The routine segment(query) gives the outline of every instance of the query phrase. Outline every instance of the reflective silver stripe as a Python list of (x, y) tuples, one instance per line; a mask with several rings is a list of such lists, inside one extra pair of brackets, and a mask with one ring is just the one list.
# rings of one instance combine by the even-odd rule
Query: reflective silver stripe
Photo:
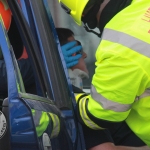
[(54, 114), (50, 113), (49, 113), (52, 119), (53, 127), (52, 133), (51, 134), (51, 138), (57, 137), (58, 133), (59, 135), (60, 127), (60, 122), (58, 116)]
[(42, 113), (41, 111), (35, 110), (34, 111), (36, 112), (32, 113), (33, 115), (34, 122), (36, 127), (39, 126), (40, 120)]
[(146, 89), (144, 93), (141, 95), (136, 97), (135, 101), (139, 100), (146, 97), (150, 96), (150, 89)]
[(122, 104), (115, 102), (112, 101), (105, 98), (97, 92), (94, 86), (92, 84), (91, 89), (91, 94), (92, 98), (98, 102), (104, 109), (108, 110), (112, 110), (116, 112), (123, 112), (127, 111), (131, 108), (132, 104)]
[(139, 53), (148, 57), (150, 57), (150, 51), (149, 53), (150, 48), (150, 44), (143, 41), (139, 39), (125, 33), (117, 31), (111, 29), (105, 28), (103, 32), (102, 40), (106, 40), (120, 44), (129, 48)]
[(90, 119), (86, 113), (85, 107), (86, 103), (86, 97), (84, 97), (83, 99), (82, 97), (82, 101), (81, 99), (79, 103), (80, 110), (80, 114), (82, 118), (82, 119), (86, 125), (90, 128), (95, 129), (93, 130), (104, 129), (102, 128), (96, 124), (91, 120)]

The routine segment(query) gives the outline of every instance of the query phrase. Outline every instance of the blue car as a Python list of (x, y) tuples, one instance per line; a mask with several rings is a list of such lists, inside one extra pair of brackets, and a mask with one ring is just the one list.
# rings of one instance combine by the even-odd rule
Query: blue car
[[(2, 55), (1, 59), (5, 61), (7, 76), (7, 89), (8, 93), (1, 92), (0, 102), (0, 150), (85, 150), (83, 134), (82, 133), (82, 129), (76, 118), (75, 112), (76, 110), (76, 105), (71, 85), (69, 79), (64, 59), (62, 54), (60, 45), (53, 21), (48, 4), (47, 0), (8, 0), (8, 3), (12, 12), (13, 20), (15, 23), (15, 27), (18, 29), (19, 35), (28, 55), (28, 60), (32, 67), (32, 71), (34, 79), (34, 87), (28, 86), (24, 82), (18, 62), (16, 59), (16, 55), (20, 53), (20, 51), (14, 52), (11, 44), (10, 37), (4, 28), (1, 18), (0, 21), (0, 47)], [(20, 42), (18, 42), (16, 46), (19, 46)]]

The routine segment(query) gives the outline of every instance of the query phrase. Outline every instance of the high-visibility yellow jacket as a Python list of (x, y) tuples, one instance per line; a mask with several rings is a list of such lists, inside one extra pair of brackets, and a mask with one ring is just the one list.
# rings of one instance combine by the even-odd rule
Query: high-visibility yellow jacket
[(94, 120), (96, 119), (113, 122), (120, 122), (124, 120), (126, 121), (128, 125), (135, 134), (143, 140), (146, 144), (150, 146), (150, 0), (133, 0), (131, 4), (120, 12), (109, 21), (105, 27), (103, 33), (101, 42), (97, 50), (96, 55), (96, 68), (95, 73), (92, 80), (91, 90), (91, 94), (89, 96), (85, 96), (79, 97), (83, 94), (77, 96), (79, 113), (82, 120), (86, 125), (93, 129), (98, 129), (105, 128), (105, 126), (101, 126), (97, 124)]

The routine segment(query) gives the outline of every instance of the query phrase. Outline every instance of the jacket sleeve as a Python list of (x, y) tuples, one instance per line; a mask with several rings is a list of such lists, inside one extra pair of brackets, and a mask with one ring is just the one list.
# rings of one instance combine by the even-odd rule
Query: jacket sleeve
[(78, 108), (78, 115), (81, 122), (85, 124), (89, 127), (93, 129), (97, 129), (108, 128), (117, 123), (121, 122), (125, 120), (129, 114), (132, 106), (139, 91), (139, 87), (141, 83), (143, 76), (141, 69), (133, 61), (126, 58), (122, 58), (118, 55), (110, 52), (110, 53), (101, 54), (97, 53), (98, 58), (96, 64), (96, 70), (92, 80), (91, 91), (90, 95), (89, 96), (85, 96), (79, 95), (77, 98), (76, 96)]
[[(17, 61), (18, 63), (18, 65), (20, 69), (23, 80), (25, 87), (32, 85), (34, 82), (34, 75), (31, 64), (30, 63), (29, 59), (21, 59)], [(0, 92), (2, 92), (7, 93), (7, 75), (5, 62), (4, 60), (0, 60)]]

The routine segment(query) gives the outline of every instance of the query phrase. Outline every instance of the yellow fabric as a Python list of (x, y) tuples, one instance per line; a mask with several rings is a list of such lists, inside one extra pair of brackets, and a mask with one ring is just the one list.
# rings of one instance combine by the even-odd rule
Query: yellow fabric
[(81, 25), (82, 24), (81, 19), (82, 13), (85, 7), (89, 0), (72, 0), (74, 1), (70, 0), (59, 0), (59, 2), (63, 3), (65, 6), (71, 10), (70, 14), (73, 18), (75, 22), (79, 25)]
[[(145, 90), (145, 89), (150, 88), (150, 59), (147, 57), (135, 51), (120, 44), (118, 38), (118, 43), (105, 40), (102, 38), (101, 42), (97, 50), (96, 55), (96, 68), (95, 73), (92, 80), (92, 83), (98, 93), (110, 101), (115, 102), (121, 104), (132, 104), (132, 109), (125, 112), (116, 112), (113, 110), (106, 110), (97, 102), (90, 96), (88, 98), (88, 109), (91, 114), (97, 118), (110, 121), (119, 122), (127, 118), (127, 122), (130, 128), (148, 145), (150, 145), (150, 118), (150, 108), (150, 97), (140, 100), (142, 101), (135, 102), (136, 96), (140, 96)], [(133, 0), (132, 4), (117, 14), (105, 27), (105, 28), (121, 32), (134, 37), (146, 43), (150, 44), (150, 0)], [(137, 46), (143, 47), (140, 45), (132, 45), (133, 48)], [(125, 42), (131, 42), (130, 40)], [(81, 115), (82, 110), (79, 114)], [(113, 36), (115, 37), (115, 33)]]
[[(137, 53), (128, 48), (116, 43), (111, 42), (102, 40), (102, 41), (96, 53), (96, 60), (97, 58), (96, 64), (97, 68), (92, 82), (98, 91), (105, 97), (114, 101), (122, 103), (132, 103), (137, 93), (137, 91), (140, 95), (145, 89), (145, 85), (139, 93), (139, 87), (141, 83), (138, 82), (145, 78), (146, 85), (147, 83), (148, 85), (149, 81), (148, 79), (146, 83), (145, 70), (149, 72), (148, 68), (143, 65), (138, 63), (140, 60), (140, 63), (145, 62), (150, 63), (149, 59), (148, 59)], [(132, 21), (126, 27), (126, 21), (124, 18), (124, 22), (117, 23), (117, 27), (115, 28), (116, 21), (114, 17), (106, 27), (107, 28), (113, 27), (111, 29), (117, 30), (126, 29), (130, 34), (130, 28), (133, 21), (137, 17), (133, 17), (133, 20), (129, 19), (127, 22), (130, 20)], [(132, 14), (134, 6), (132, 7), (131, 8), (132, 12), (130, 13)], [(121, 16), (116, 18), (120, 19), (122, 18), (122, 14)], [(145, 40), (149, 37), (145, 36), (144, 40)], [(121, 100), (120, 97), (125, 97)], [(111, 95), (105, 93), (109, 93), (110, 91)], [(125, 102), (124, 99), (128, 99)], [(143, 67), (145, 67), (144, 69), (143, 71)], [(134, 80), (134, 84), (133, 86), (133, 82)], [(143, 35), (143, 33), (140, 34)], [(128, 91), (125, 90), (128, 89)], [(123, 15), (123, 10), (122, 13)]]
[[(48, 115), (47, 112), (40, 112), (42, 113), (40, 118), (38, 126), (37, 124), (36, 127), (37, 136), (40, 137), (44, 132), (47, 128), (50, 120)], [(32, 115), (35, 116), (36, 112), (34, 111), (37, 111), (32, 109)], [(39, 117), (38, 115), (37, 117)]]
[[(145, 90), (146, 89), (150, 87), (150, 68), (149, 70), (150, 63), (150, 59), (122, 46), (122, 47), (114, 43), (114, 44), (105, 41), (101, 43), (101, 47), (99, 48), (97, 53), (96, 55), (98, 60), (101, 60), (102, 63), (103, 61), (99, 58), (102, 54), (106, 56), (104, 59), (107, 57), (108, 59), (109, 60), (109, 56), (115, 54), (115, 55), (116, 56), (110, 57), (112, 59), (115, 57), (119, 56), (121, 59), (120, 63), (117, 58), (116, 60), (113, 64), (118, 62), (118, 65), (125, 68), (126, 70), (124, 77), (118, 76), (117, 75), (118, 81), (123, 80), (125, 81), (126, 85), (124, 88), (114, 86), (113, 91), (113, 93), (117, 93), (115, 96), (119, 97), (118, 92), (122, 90), (127, 97), (128, 95), (128, 101), (130, 101), (134, 100), (134, 95), (140, 96)], [(134, 0), (132, 3), (131, 7), (129, 7), (124, 10), (114, 17), (111, 22), (108, 23), (106, 27), (114, 30), (119, 31), (126, 33), (143, 41), (150, 44), (150, 1), (148, 0), (144, 0), (140, 1), (138, 0)], [(139, 136), (149, 147), (150, 145), (150, 97), (146, 97), (134, 103), (130, 113), (126, 121), (129, 126), (137, 136)], [(123, 70), (122, 69), (121, 71), (119, 66), (118, 69), (122, 73), (120, 74), (124, 74)], [(108, 66), (113, 66), (111, 62), (109, 61), (106, 61), (111, 64)], [(124, 59), (128, 59), (128, 62), (125, 62)], [(113, 71), (116, 73), (117, 69)], [(122, 18), (124, 18), (124, 23), (122, 19)], [(101, 62), (97, 62), (97, 66), (98, 64)], [(124, 99), (122, 94), (122, 100)], [(122, 20), (120, 21), (118, 23), (118, 20)], [(104, 50), (103, 52), (100, 50)], [(109, 84), (113, 84), (112, 82)], [(123, 64), (126, 63), (126, 65)], [(102, 48), (105, 47), (104, 49)], [(105, 50), (105, 55), (104, 53)]]
[(86, 107), (86, 99), (89, 97), (87, 96), (86, 96), (80, 100), (79, 104), (79, 108), (80, 114), (82, 119), (85, 124), (86, 125), (90, 128), (95, 130), (104, 129), (102, 128), (92, 121), (88, 116), (86, 112), (85, 105)]
[(149, 146), (150, 146), (150, 96), (145, 98), (144, 98), (140, 100), (139, 100), (134, 104), (130, 114), (128, 117), (126, 121), (127, 123), (130, 127), (135, 133), (137, 135)]
[(103, 119), (104, 120), (108, 120), (114, 122), (119, 122), (125, 120), (130, 111), (131, 110), (124, 112), (117, 112), (110, 110), (106, 110), (102, 108), (102, 106), (91, 97), (89, 97), (88, 105), (88, 109), (91, 113), (91, 114), (97, 118)]
[[(50, 122), (52, 122), (53, 126), (52, 132), (51, 134), (51, 138), (53, 138), (57, 136), (59, 134), (60, 130), (60, 121), (57, 115), (49, 112), (43, 112), (42, 110), (42, 112), (40, 111), (36, 112), (36, 110), (32, 109), (32, 114), (34, 118), (36, 121), (37, 122), (38, 120), (38, 124), (36, 124), (36, 128), (37, 136), (40, 137), (44, 132), (47, 128)], [(47, 114), (49, 113), (49, 115)], [(48, 116), (50, 115), (50, 117)]]
[(31, 109), (33, 117), (35, 114), (35, 110), (33, 109)]
[(149, 37), (150, 31), (150, 1), (148, 0), (134, 0), (131, 5), (132, 6), (129, 6), (120, 12), (114, 17), (113, 18), (106, 26), (106, 28), (114, 29), (114, 30), (123, 32), (127, 34), (142, 40), (148, 43), (150, 43)]
[[(97, 60), (96, 65), (97, 66), (95, 75), (94, 75), (92, 83), (96, 88), (98, 92), (106, 98), (113, 101), (126, 104), (129, 104), (134, 102), (136, 95), (140, 95), (144, 92), (147, 87), (150, 87), (150, 70), (149, 68), (150, 64), (150, 60), (144, 56), (131, 50), (131, 49), (125, 47), (119, 44), (106, 41), (102, 41), (98, 49), (96, 55)], [(149, 19), (144, 17), (146, 12), (150, 7), (150, 1), (146, 0), (141, 1), (135, 0), (132, 5), (128, 7), (124, 10), (115, 16), (106, 26), (107, 28), (126, 33), (129, 35), (133, 36), (150, 44), (149, 36), (150, 24), (148, 21), (144, 21), (143, 19)], [(122, 114), (120, 113), (111, 112), (108, 110), (104, 110), (97, 106), (92, 104), (92, 98), (89, 98), (89, 102), (88, 107), (90, 112), (95, 116), (103, 119), (110, 120), (119, 121), (126, 118), (128, 115), (127, 123), (136, 134), (144, 141), (150, 146), (150, 130), (149, 126), (150, 122), (149, 117), (150, 113), (146, 107), (150, 107), (150, 104), (143, 100), (137, 102), (133, 104), (133, 108), (131, 113), (127, 112)], [(141, 102), (143, 107), (141, 112)], [(149, 96), (146, 101), (150, 100)], [(98, 111), (100, 108), (102, 112)], [(145, 117), (142, 116), (145, 115)]]
[(53, 114), (54, 113), (49, 113), (49, 114), (51, 117), (53, 125), (53, 129), (51, 134), (51, 138), (57, 137), (60, 131), (60, 121), (57, 115)]
[(37, 133), (38, 133), (38, 137), (41, 136), (46, 129), (49, 123), (49, 118), (47, 114), (47, 112), (42, 112), (42, 114), (39, 124), (40, 125), (36, 127)]
[(84, 93), (79, 93), (81, 94), (75, 94), (75, 97), (77, 103), (78, 101), (83, 94), (84, 96)]

